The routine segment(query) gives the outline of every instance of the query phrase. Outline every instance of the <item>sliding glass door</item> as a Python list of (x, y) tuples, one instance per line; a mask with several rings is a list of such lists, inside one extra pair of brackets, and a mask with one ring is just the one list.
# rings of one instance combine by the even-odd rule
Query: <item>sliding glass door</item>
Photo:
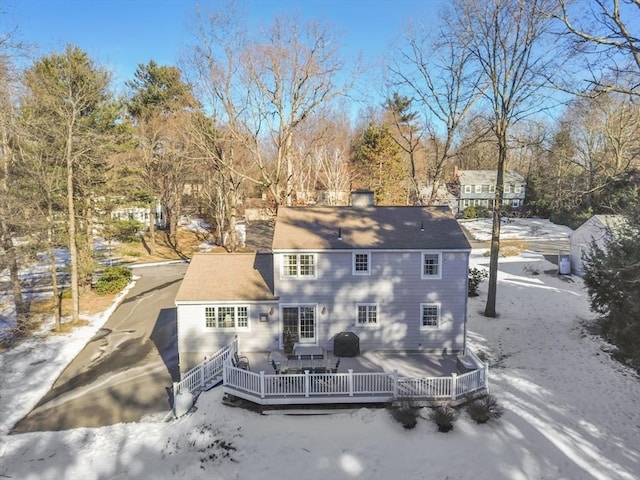
[(282, 308), (283, 328), (282, 334), (289, 331), (296, 343), (315, 343), (315, 306), (290, 306)]

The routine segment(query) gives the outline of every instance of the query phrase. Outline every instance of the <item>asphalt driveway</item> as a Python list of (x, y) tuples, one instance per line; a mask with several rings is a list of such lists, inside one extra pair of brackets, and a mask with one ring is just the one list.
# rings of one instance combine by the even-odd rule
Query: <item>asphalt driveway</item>
[(16, 424), (12, 433), (35, 431), (54, 431), (82, 427), (98, 427), (117, 423), (138, 421), (147, 415), (167, 413), (171, 410), (171, 384), (179, 378), (177, 343), (176, 313), (173, 301), (188, 264), (180, 263), (138, 268), (133, 272), (141, 277), (101, 330), (66, 368), (48, 393), (26, 417)]

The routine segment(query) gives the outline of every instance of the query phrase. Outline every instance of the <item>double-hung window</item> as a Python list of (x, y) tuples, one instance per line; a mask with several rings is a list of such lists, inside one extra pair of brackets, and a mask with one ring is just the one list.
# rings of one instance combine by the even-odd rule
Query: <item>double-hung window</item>
[(475, 185), (475, 193), (482, 193), (482, 185)]
[(378, 326), (378, 308), (376, 304), (357, 304), (357, 309), (356, 326)]
[(283, 257), (282, 267), (281, 272), (283, 277), (298, 278), (315, 278), (316, 274), (316, 263), (315, 254), (285, 254)]
[(354, 252), (353, 255), (353, 275), (370, 275), (370, 252)]
[(207, 306), (205, 309), (205, 329), (212, 329), (239, 330), (244, 330), (248, 329), (248, 306)]
[(435, 328), (439, 327), (440, 319), (440, 304), (421, 304), (421, 328)]
[(421, 278), (424, 279), (440, 279), (442, 276), (442, 255), (439, 253), (422, 253), (422, 262), (421, 269), (422, 267)]
[(472, 186), (470, 185), (464, 185), (464, 192), (467, 193), (471, 193), (472, 190)]

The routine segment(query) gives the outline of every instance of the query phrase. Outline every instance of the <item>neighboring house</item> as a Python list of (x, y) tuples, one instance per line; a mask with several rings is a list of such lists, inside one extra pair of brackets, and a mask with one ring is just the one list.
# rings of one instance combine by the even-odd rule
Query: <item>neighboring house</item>
[(609, 242), (613, 240), (619, 228), (624, 222), (624, 217), (619, 215), (594, 215), (573, 232), (570, 239), (570, 247), (571, 265), (572, 273), (582, 277), (585, 272), (585, 266), (589, 253), (595, 244), (600, 250), (605, 250)]
[(290, 330), (296, 343), (316, 345), (332, 351), (335, 334), (347, 331), (358, 335), (361, 350), (416, 351), (458, 353), (465, 350), (468, 265), (470, 246), (448, 207), (279, 207), (277, 215), (271, 254), (200, 254), (194, 256), (176, 297), (180, 368), (182, 373), (226, 345), (237, 335), (244, 351), (266, 351), (282, 349), (284, 332)]
[[(459, 187), (457, 191), (457, 213), (462, 213), (467, 207), (474, 206), (479, 206), (492, 209), (494, 204), (497, 175), (496, 170), (460, 170), (456, 168), (454, 171), (454, 177)], [(504, 206), (509, 206), (514, 210), (518, 210), (522, 207), (525, 197), (526, 183), (524, 177), (516, 171), (505, 171), (503, 185), (504, 185), (503, 202)]]
[[(149, 225), (150, 207), (130, 206), (120, 206), (113, 210), (112, 210), (110, 215), (112, 219), (125, 220), (135, 220), (145, 225)], [(159, 203), (156, 207), (156, 226), (163, 229), (165, 226), (163, 211)]]

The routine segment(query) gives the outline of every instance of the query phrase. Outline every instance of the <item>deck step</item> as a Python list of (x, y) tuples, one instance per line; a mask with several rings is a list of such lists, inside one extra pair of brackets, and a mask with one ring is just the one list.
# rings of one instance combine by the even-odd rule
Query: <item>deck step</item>
[(199, 389), (202, 391), (208, 391), (217, 386), (221, 384), (223, 379), (222, 376), (218, 376), (209, 380), (206, 384)]

